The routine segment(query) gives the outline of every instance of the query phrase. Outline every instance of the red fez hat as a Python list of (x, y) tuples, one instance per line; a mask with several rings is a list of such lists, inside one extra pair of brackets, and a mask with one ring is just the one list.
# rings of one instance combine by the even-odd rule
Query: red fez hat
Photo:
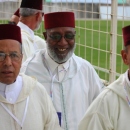
[(125, 26), (127, 27), (122, 28), (123, 35), (124, 45), (125, 46), (130, 45), (130, 26)]
[(14, 14), (15, 15), (19, 17), (20, 17), (19, 12), (19, 7)]
[(50, 13), (44, 14), (44, 25), (45, 29), (49, 29), (59, 27), (71, 27), (75, 28), (75, 22), (74, 13), (72, 12), (52, 12), (54, 13)]
[(17, 26), (12, 24), (0, 24), (0, 40), (9, 39), (16, 40), (21, 43), (22, 43), (21, 36), (21, 32), (20, 27)]
[(38, 10), (42, 10), (42, 0), (22, 0), (20, 8), (29, 8)]

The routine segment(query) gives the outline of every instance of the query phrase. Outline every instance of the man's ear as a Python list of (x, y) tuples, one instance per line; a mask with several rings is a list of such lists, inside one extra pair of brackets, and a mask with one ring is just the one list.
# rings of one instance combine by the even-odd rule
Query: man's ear
[(36, 20), (38, 21), (40, 16), (40, 12), (38, 12), (34, 15), (36, 15)]
[(47, 38), (47, 33), (45, 32), (43, 32), (44, 39), (46, 40)]
[(126, 51), (125, 50), (121, 50), (121, 53), (122, 59), (124, 63), (124, 64), (128, 65), (129, 63), (128, 62), (127, 55), (128, 55)]

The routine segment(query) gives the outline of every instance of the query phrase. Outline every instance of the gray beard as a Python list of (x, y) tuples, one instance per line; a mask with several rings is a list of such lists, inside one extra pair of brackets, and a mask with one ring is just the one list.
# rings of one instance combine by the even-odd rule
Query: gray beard
[(50, 57), (56, 62), (60, 64), (65, 62), (73, 55), (76, 45), (76, 43), (73, 47), (72, 50), (70, 50), (66, 56), (62, 55), (62, 58), (60, 58), (55, 54), (54, 49), (50, 48), (50, 47), (47, 43), (47, 51)]
[(34, 31), (36, 31), (40, 29), (41, 23), (42, 22), (38, 23), (38, 24)]

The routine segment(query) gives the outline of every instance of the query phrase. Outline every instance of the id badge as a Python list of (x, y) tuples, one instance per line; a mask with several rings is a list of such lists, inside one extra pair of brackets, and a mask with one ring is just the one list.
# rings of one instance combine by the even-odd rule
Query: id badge
[(60, 126), (61, 126), (61, 112), (57, 112), (58, 117)]

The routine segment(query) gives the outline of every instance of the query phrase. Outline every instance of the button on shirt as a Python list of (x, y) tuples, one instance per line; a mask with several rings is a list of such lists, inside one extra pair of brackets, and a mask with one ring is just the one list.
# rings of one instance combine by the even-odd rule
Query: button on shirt
[(0, 83), (0, 95), (1, 95), (6, 98), (7, 101), (11, 103), (15, 103), (17, 99), (22, 88), (22, 77), (20, 76), (18, 76), (15, 82), (11, 84), (7, 85), (7, 84)]

